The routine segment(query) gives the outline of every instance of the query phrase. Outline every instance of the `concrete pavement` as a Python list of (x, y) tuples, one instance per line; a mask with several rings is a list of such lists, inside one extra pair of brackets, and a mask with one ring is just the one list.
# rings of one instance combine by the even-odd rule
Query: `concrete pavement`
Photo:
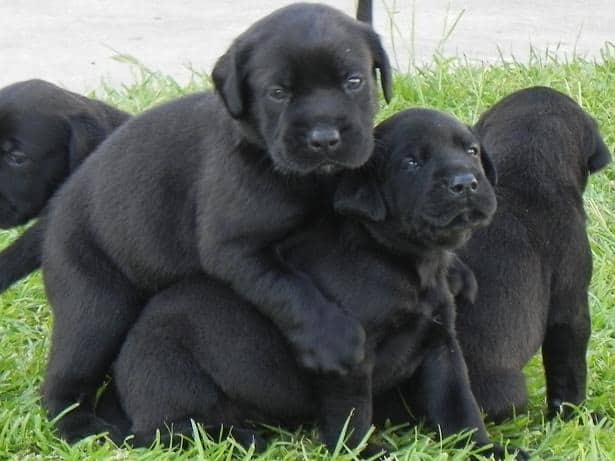
[[(130, 66), (113, 60), (115, 53), (129, 53), (150, 68), (164, 72), (183, 82), (189, 78), (189, 66), (202, 71), (209, 71), (216, 59), (228, 46), (233, 38), (254, 21), (276, 8), (292, 2), (280, 0), (239, 1), (181, 0), (0, 0), (0, 86), (32, 77), (44, 78), (74, 91), (85, 91), (96, 88), (103, 77), (114, 84), (133, 81)], [(425, 62), (438, 48), (446, 54), (466, 55), (470, 60), (491, 61), (499, 59), (500, 50), (506, 56), (513, 54), (522, 61), (527, 60), (530, 44), (540, 50), (551, 49), (561, 56), (576, 54), (597, 57), (606, 40), (615, 40), (615, 3), (611, 0), (491, 0), (405, 0), (374, 0), (376, 29), (382, 34), (393, 61), (400, 70), (407, 70), (410, 61)], [(324, 0), (329, 4), (354, 15), (355, 2), (351, 0)], [(446, 42), (440, 43), (457, 19), (457, 23)]]

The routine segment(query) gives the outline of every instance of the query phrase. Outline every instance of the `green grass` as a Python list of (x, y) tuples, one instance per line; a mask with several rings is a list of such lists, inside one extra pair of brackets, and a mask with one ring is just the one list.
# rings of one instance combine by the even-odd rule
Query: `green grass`
[[(341, 450), (330, 456), (316, 441), (314, 432), (278, 433), (265, 453), (258, 455), (245, 451), (229, 440), (216, 444), (196, 431), (196, 442), (180, 453), (157, 446), (150, 449), (115, 448), (111, 443), (102, 444), (93, 437), (71, 447), (56, 438), (39, 405), (39, 388), (49, 344), (50, 311), (45, 299), (39, 273), (17, 284), (0, 298), (0, 459), (136, 460), (197, 459), (225, 460), (232, 459), (292, 460), (303, 459), (355, 459), (355, 455)], [(591, 290), (593, 329), (589, 353), (588, 409), (579, 409), (580, 420), (565, 423), (560, 421), (546, 422), (543, 417), (544, 383), (541, 364), (537, 356), (526, 369), (530, 389), (530, 404), (528, 412), (504, 424), (488, 426), (493, 439), (529, 448), (536, 459), (561, 460), (615, 459), (615, 399), (615, 191), (615, 168), (611, 167), (592, 179), (585, 196), (594, 261), (594, 274)], [(611, 148), (615, 148), (615, 45), (607, 44), (600, 62), (576, 59), (563, 63), (546, 54), (532, 56), (529, 63), (508, 62), (487, 66), (472, 65), (458, 59), (435, 58), (433, 65), (396, 77), (395, 96), (390, 105), (381, 107), (379, 120), (407, 107), (427, 106), (449, 111), (468, 123), (474, 122), (482, 111), (502, 97), (517, 89), (533, 85), (551, 86), (569, 94), (598, 120), (607, 143)], [(96, 96), (135, 114), (151, 106), (207, 86), (210, 82), (205, 74), (195, 73), (190, 84), (182, 86), (169, 77), (155, 73), (136, 65), (135, 84), (116, 88), (103, 86)], [(452, 440), (442, 441), (427, 429), (404, 427), (376, 431), (375, 438), (387, 440), (397, 448), (393, 455), (402, 460), (462, 460), (471, 449), (454, 449)], [(19, 230), (0, 232), (0, 246), (4, 247), (18, 235)], [(604, 414), (607, 418), (597, 424), (591, 423), (589, 410)], [(131, 62), (130, 57), (119, 58)]]

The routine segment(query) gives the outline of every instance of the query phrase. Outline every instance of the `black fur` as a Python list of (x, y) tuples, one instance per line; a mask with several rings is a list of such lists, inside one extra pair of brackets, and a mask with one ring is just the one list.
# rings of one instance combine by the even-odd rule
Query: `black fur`
[[(329, 298), (335, 300), (350, 316), (360, 321), (367, 333), (366, 359), (347, 376), (309, 373), (298, 365), (279, 330), (223, 284), (202, 277), (184, 281), (153, 297), (127, 338), (114, 368), (115, 385), (130, 420), (137, 445), (150, 443), (156, 429), (172, 424), (174, 435), (190, 429), (189, 418), (193, 418), (210, 428), (232, 425), (244, 441), (250, 432), (247, 420), (287, 426), (317, 420), (327, 447), (334, 448), (343, 425), (353, 408), (348, 444), (354, 446), (362, 439), (371, 424), (372, 392), (382, 392), (411, 377), (413, 393), (422, 398), (411, 401), (419, 414), (440, 427), (445, 436), (465, 428), (475, 429), (474, 440), (481, 445), (489, 441), (470, 388), (462, 355), (453, 331), (454, 305), (446, 280), (450, 254), (446, 250), (465, 242), (472, 230), (487, 223), (495, 209), (495, 196), (479, 160), (488, 158), (469, 129), (451, 117), (434, 111), (415, 109), (398, 114), (375, 129), (377, 152), (364, 171), (343, 173), (335, 195), (335, 208), (341, 215), (329, 217), (281, 243), (278, 252), (287, 265), (310, 276)], [(476, 188), (460, 191), (450, 188), (454, 179), (467, 174), (476, 177)], [(255, 432), (247, 440), (262, 443)], [(503, 455), (501, 447), (494, 447), (493, 453)]]
[[(466, 246), (457, 253), (474, 272), (478, 282), (478, 296), (476, 300), (457, 298), (458, 310), (457, 322), (458, 336), (464, 352), (474, 393), (479, 404), (492, 419), (501, 420), (524, 408), (527, 402), (527, 392), (522, 369), (541, 346), (547, 381), (547, 401), (551, 415), (560, 412), (564, 403), (580, 404), (585, 398), (586, 368), (585, 355), (590, 332), (587, 292), (591, 274), (591, 254), (586, 233), (582, 196), (589, 175), (609, 164), (611, 156), (598, 131), (596, 123), (570, 98), (550, 88), (536, 87), (517, 92), (505, 98), (482, 116), (475, 128), (492, 157), (498, 171), (499, 180), (497, 188), (498, 209), (491, 225), (476, 232)], [(401, 421), (398, 396), (390, 395), (380, 400), (384, 416)]]
[[(95, 148), (102, 140), (130, 116), (99, 101), (89, 99), (40, 80), (30, 80), (13, 84), (0, 90), (0, 228), (6, 229), (21, 225), (43, 214), (48, 200), (60, 185)], [(40, 266), (42, 237), (44, 230), (44, 222), (38, 221), (0, 254), (0, 293)]]
[(563, 403), (580, 404), (585, 399), (587, 345), (590, 333), (590, 318), (587, 293), (592, 271), (591, 251), (586, 233), (586, 221), (582, 197), (589, 175), (606, 166), (611, 160), (611, 156), (599, 133), (597, 125), (572, 99), (550, 88), (536, 87), (516, 92), (503, 99), (481, 117), (475, 128), (492, 156), (499, 175), (497, 194), (499, 206), (491, 226), (478, 231), (459, 255), (474, 270), (479, 287), (476, 303), (459, 302), (458, 333), (467, 361), (474, 392), (481, 407), (496, 421), (513, 414), (513, 407), (523, 411), (528, 400), (522, 369), (541, 347), (547, 383), (547, 404), (552, 415), (559, 411)]
[(328, 189), (338, 171), (360, 167), (373, 151), (372, 124), (377, 101), (374, 71), (379, 69), (386, 98), (390, 93), (390, 66), (373, 30), (330, 7), (315, 4), (294, 4), (265, 17), (239, 36), (215, 67), (212, 74), (217, 92), (191, 95), (135, 117), (104, 142), (57, 195), (44, 245), (43, 272), (48, 297), (55, 314), (51, 352), (43, 390), (45, 406), (52, 417), (76, 401), (81, 406), (58, 421), (59, 432), (70, 441), (103, 430), (116, 436), (117, 430), (92, 414), (93, 395), (146, 300), (169, 284), (203, 271), (228, 283), (273, 321), (297, 351), (301, 363), (314, 369), (343, 373), (363, 358), (365, 333), (358, 322), (350, 318), (309, 279), (278, 261), (274, 245), (330, 203)]

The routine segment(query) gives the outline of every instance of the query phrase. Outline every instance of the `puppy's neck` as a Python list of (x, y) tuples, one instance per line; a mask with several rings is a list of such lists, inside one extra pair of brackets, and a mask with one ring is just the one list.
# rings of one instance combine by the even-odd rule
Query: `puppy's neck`
[(383, 222), (376, 223), (365, 220), (360, 220), (359, 223), (372, 240), (388, 252), (392, 254), (404, 257), (411, 257), (416, 260), (428, 259), (432, 259), (440, 256), (445, 251), (440, 248), (428, 246), (421, 239), (412, 239), (398, 231), (399, 225), (388, 218)]
[(382, 254), (392, 263), (400, 267), (405, 272), (413, 272), (418, 279), (420, 290), (429, 290), (438, 282), (442, 273), (447, 270), (451, 253), (441, 248), (430, 248), (416, 242), (412, 242), (404, 238), (384, 232), (381, 228), (381, 223), (372, 223), (367, 221), (344, 218), (342, 235), (344, 235), (345, 243), (351, 250), (359, 248), (366, 249)]

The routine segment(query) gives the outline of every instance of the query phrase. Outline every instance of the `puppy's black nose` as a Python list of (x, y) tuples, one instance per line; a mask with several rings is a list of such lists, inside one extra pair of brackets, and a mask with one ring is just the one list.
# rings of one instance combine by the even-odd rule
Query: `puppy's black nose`
[(449, 179), (449, 190), (451, 194), (456, 195), (461, 195), (467, 193), (473, 193), (477, 190), (478, 186), (478, 182), (474, 175), (470, 173), (456, 175)]
[(308, 144), (311, 150), (319, 153), (336, 151), (341, 143), (340, 134), (338, 130), (334, 128), (325, 128), (319, 127), (313, 129), (308, 135)]

